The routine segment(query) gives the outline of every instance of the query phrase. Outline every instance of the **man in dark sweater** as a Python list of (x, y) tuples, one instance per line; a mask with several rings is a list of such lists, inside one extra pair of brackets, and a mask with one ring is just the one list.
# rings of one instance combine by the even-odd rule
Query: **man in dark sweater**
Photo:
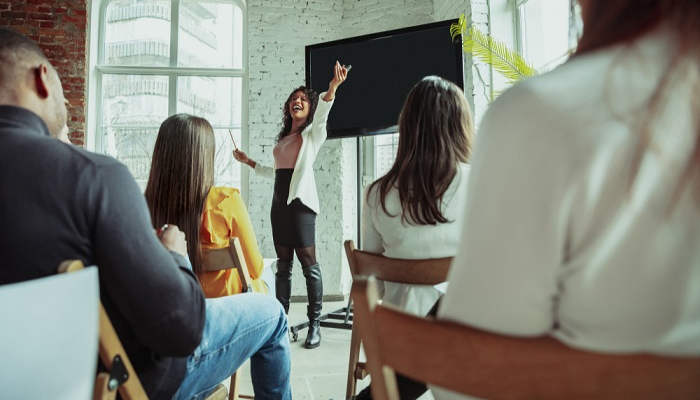
[(189, 399), (203, 396), (247, 359), (251, 357), (256, 399), (291, 399), (289, 380), (289, 355), (286, 320), (282, 307), (272, 298), (252, 295), (239, 295), (210, 301), (205, 299), (188, 260), (184, 235), (174, 226), (167, 228), (159, 238), (154, 231), (143, 195), (125, 166), (112, 158), (92, 153), (54, 139), (66, 123), (66, 110), (62, 87), (57, 72), (34, 42), (10, 30), (0, 28), (0, 214), (0, 253), (4, 257), (0, 269), (0, 285), (53, 275), (61, 261), (80, 258), (86, 265), (96, 265), (99, 271), (101, 299), (149, 397), (153, 399)]

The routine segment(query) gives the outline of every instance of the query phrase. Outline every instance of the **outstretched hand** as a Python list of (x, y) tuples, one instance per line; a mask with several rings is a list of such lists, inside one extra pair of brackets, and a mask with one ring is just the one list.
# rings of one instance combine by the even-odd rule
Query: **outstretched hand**
[(334, 75), (332, 79), (329, 84), (329, 87), (323, 99), (325, 101), (330, 101), (334, 99), (336, 90), (347, 78), (348, 72), (348, 68), (340, 64), (337, 60), (333, 68), (334, 68)]
[(329, 85), (329, 89), (331, 88), (336, 89), (347, 79), (348, 69), (346, 66), (340, 64), (337, 60), (334, 66), (334, 75)]
[(238, 161), (245, 164), (248, 164), (249, 159), (245, 153), (237, 149), (233, 151), (233, 157)]

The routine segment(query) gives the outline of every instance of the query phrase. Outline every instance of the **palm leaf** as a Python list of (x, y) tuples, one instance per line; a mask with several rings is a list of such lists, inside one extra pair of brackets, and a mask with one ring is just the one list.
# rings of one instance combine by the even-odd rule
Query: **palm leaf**
[(462, 34), (463, 38), (463, 50), (472, 54), (480, 60), (490, 65), (497, 71), (503, 75), (512, 84), (524, 78), (536, 75), (537, 71), (521, 56), (516, 52), (512, 50), (504, 43), (494, 39), (490, 36), (483, 33), (473, 25), (467, 28), (465, 15), (461, 14), (458, 23), (452, 25), (450, 30), (453, 40), (457, 35)]

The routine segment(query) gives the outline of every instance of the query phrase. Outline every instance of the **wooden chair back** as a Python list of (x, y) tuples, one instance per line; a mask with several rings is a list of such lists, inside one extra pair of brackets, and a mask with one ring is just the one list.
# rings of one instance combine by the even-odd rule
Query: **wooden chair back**
[(603, 354), (573, 349), (550, 337), (518, 338), (493, 334), (448, 321), (417, 317), (377, 304), (377, 292), (375, 279), (356, 277), (351, 294), (355, 307), (355, 314), (363, 323), (359, 326), (368, 361), (368, 368), (372, 377), (372, 397), (377, 400), (398, 399), (395, 371), (417, 380), (461, 393), (488, 399), (617, 399), (623, 398), (646, 399), (681, 399), (700, 398), (700, 358), (666, 357), (642, 354), (628, 355)]
[(246, 262), (240, 241), (236, 236), (229, 240), (229, 246), (225, 248), (215, 249), (203, 249), (203, 263), (202, 267), (203, 271), (208, 272), (234, 268), (236, 269), (241, 280), (243, 293), (252, 291), (251, 281), (252, 282)]
[[(353, 240), (349, 240), (344, 243), (347, 258), (353, 278), (353, 287), (356, 276), (373, 276), (384, 281), (407, 284), (428, 285), (434, 285), (446, 281), (452, 258), (450, 257), (435, 259), (409, 260), (391, 258), (376, 254), (355, 249)], [(354, 314), (350, 351), (347, 383), (346, 390), (346, 399), (351, 400), (355, 395), (358, 380), (364, 379), (368, 373), (367, 364), (359, 361), (359, 355), (361, 343), (361, 337), (357, 327), (364, 322)]]
[[(94, 393), (94, 399), (115, 399), (118, 391), (122, 399), (126, 400), (147, 399), (146, 393), (136, 373), (101, 302), (99, 308), (99, 342), (98, 351), (99, 357), (107, 372), (98, 373), (95, 384)], [(83, 263), (78, 260), (72, 260), (61, 263), (58, 269), (58, 273), (64, 273), (77, 271), (83, 269)]]

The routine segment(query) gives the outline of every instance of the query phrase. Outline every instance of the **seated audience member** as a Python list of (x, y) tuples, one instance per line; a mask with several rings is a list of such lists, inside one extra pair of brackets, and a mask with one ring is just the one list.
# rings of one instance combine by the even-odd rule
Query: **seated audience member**
[[(466, 163), (470, 157), (473, 128), (471, 112), (461, 89), (451, 82), (435, 76), (424, 78), (413, 87), (406, 100), (399, 118), (399, 142), (395, 162), (388, 172), (369, 186), (364, 194), (365, 204), (362, 210), (362, 249), (389, 257), (407, 259), (424, 259), (450, 257), (456, 255), (460, 232), (468, 179), (469, 167)], [(412, 285), (384, 282), (383, 302), (391, 304), (411, 313), (426, 316), (444, 291), (445, 284), (430, 286)], [(398, 375), (400, 399), (415, 399), (427, 390), (425, 385)], [(371, 390), (368, 386), (357, 395), (357, 399), (372, 399)]]
[(264, 399), (291, 398), (289, 382), (289, 350), (285, 313), (275, 299), (253, 294), (206, 300), (188, 262), (185, 236), (175, 225), (164, 229), (159, 240), (151, 226), (149, 213), (141, 191), (124, 165), (111, 158), (66, 145), (54, 139), (66, 123), (66, 111), (61, 83), (57, 72), (36, 44), (22, 35), (0, 27), (0, 181), (3, 187), (0, 197), (0, 252), (3, 256), (0, 284), (12, 283), (56, 274), (59, 263), (68, 259), (78, 259), (99, 269), (101, 299), (150, 399), (189, 399), (207, 393), (248, 358), (252, 360), (256, 397)]
[(233, 268), (210, 272), (202, 271), (202, 248), (224, 248), (229, 246), (229, 238), (239, 237), (255, 292), (266, 293), (265, 284), (260, 277), (263, 269), (263, 258), (259, 250), (251, 222), (243, 200), (237, 188), (213, 187), (214, 179), (215, 136), (210, 123), (205, 119), (185, 114), (176, 114), (166, 119), (161, 125), (154, 149), (150, 174), (145, 194), (155, 228), (161, 226), (169, 221), (181, 227), (185, 232), (190, 260), (207, 297), (220, 297), (242, 292), (242, 283), (237, 270)]
[(700, 96), (700, 3), (696, 0), (659, 1), (626, 1), (580, 0), (585, 28), (574, 57), (553, 71), (519, 84), (499, 97), (484, 117), (472, 164), (463, 232), (458, 252), (450, 272), (449, 285), (439, 311), (441, 317), (500, 334), (529, 337), (549, 335), (575, 348), (610, 353), (649, 353), (663, 355), (700, 355)]
[[(366, 188), (362, 213), (362, 249), (389, 257), (405, 259), (424, 259), (450, 257), (456, 255), (464, 207), (469, 168), (466, 163), (470, 155), (473, 132), (471, 112), (461, 89), (451, 82), (435, 76), (424, 78), (413, 87), (407, 97), (399, 118), (399, 139), (396, 159), (389, 171)], [(444, 291), (444, 284), (435, 287), (385, 282), (383, 301), (423, 317), (430, 310)]]

